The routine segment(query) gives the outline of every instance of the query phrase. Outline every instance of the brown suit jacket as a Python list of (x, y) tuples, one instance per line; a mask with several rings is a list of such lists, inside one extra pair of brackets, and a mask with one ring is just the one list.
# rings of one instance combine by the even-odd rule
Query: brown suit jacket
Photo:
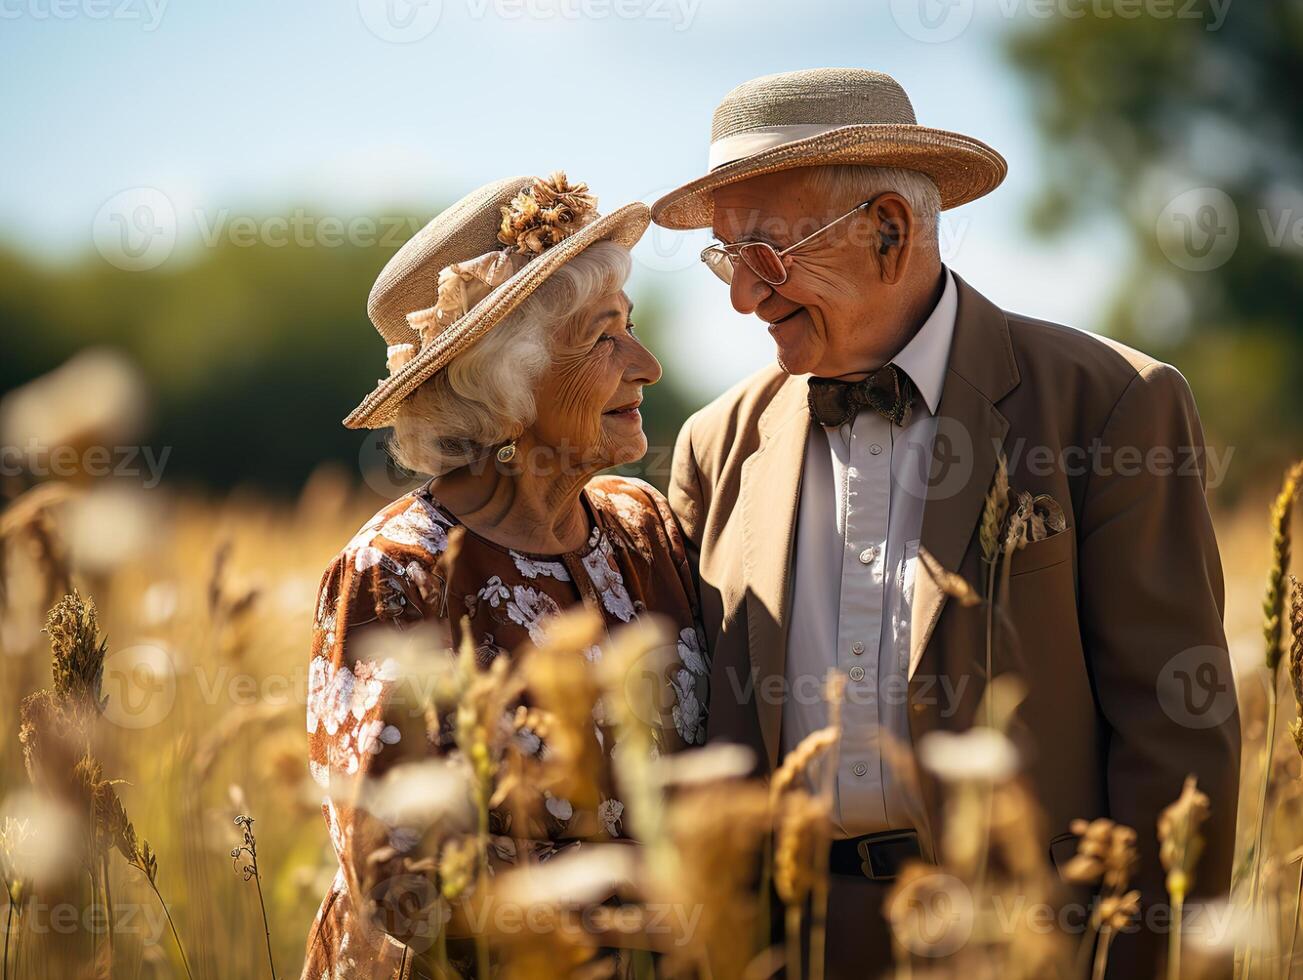
[[(1203, 434), (1190, 390), (1177, 370), (1122, 345), (1081, 331), (1004, 312), (956, 276), (959, 298), (922, 529), (921, 545), (976, 586), (982, 579), (977, 523), (1002, 450), (1008, 458), (1012, 488), (1051, 495), (1065, 510), (1067, 529), (1013, 554), (1008, 607), (1015, 637), (997, 646), (994, 674), (1017, 671), (1028, 689), (1014, 726), (1030, 784), (1049, 820), (1043, 846), (1060, 864), (1076, 850), (1067, 828), (1072, 818), (1108, 816), (1137, 830), (1141, 857), (1137, 880), (1146, 905), (1166, 901), (1155, 835), (1156, 819), (1192, 772), (1213, 803), (1195, 892), (1211, 897), (1228, 891), (1234, 838), (1240, 750), (1238, 715), (1222, 622), (1224, 581), (1206, 499)], [(676, 445), (670, 496), (696, 564), (712, 664), (709, 736), (751, 745), (767, 770), (777, 764), (797, 506), (808, 428), (805, 380), (771, 367), (743, 382), (688, 419)], [(985, 683), (984, 613), (947, 599), (922, 569), (916, 573), (908, 688), (912, 739), (936, 729), (961, 730), (972, 725)], [(940, 787), (925, 774), (922, 787), (931, 826), (940, 827)]]

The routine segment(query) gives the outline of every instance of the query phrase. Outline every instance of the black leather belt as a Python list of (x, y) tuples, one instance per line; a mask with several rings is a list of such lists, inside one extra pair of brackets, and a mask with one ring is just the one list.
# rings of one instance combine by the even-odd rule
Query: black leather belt
[(906, 861), (921, 858), (921, 852), (916, 831), (910, 830), (885, 832), (849, 839), (834, 841), (831, 846), (829, 869), (831, 873), (887, 882), (893, 881)]

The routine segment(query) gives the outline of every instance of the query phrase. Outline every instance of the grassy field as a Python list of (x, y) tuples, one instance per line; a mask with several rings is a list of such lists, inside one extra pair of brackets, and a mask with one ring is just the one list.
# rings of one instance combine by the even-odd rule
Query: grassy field
[[(73, 584), (94, 600), (107, 646), (102, 689), (108, 699), (90, 747), (140, 838), (148, 841), (157, 859), (155, 886), (168, 905), (194, 978), (270, 977), (269, 953), (278, 977), (298, 977), (308, 928), (336, 867), (320, 812), (320, 791), (307, 775), (304, 726), (309, 640), (318, 577), (328, 561), (381, 502), (335, 471), (322, 471), (309, 482), (295, 505), (275, 505), (239, 492), (219, 501), (154, 491), (135, 496), (51, 483), (21, 498), (4, 513), (4, 608), (0, 639), (0, 816), (10, 896), (19, 898), (20, 917), (9, 902), (5, 977), (51, 976), (50, 942), (86, 965), (85, 975), (107, 975), (102, 930), (83, 919), (60, 924), (53, 904), (29, 883), (16, 895), (27, 831), (49, 819), (29, 783), (18, 735), (21, 699), (51, 683), (50, 637), (42, 632), (47, 609)], [(1244, 712), (1245, 758), (1240, 820), (1242, 850), (1248, 851), (1255, 822), (1266, 710), (1263, 676), (1263, 592), (1273, 551), (1267, 514), (1273, 487), (1217, 519), (1227, 583), (1227, 624)], [(176, 944), (145, 871), (113, 852), (103, 863), (103, 896), (114, 910), (112, 977), (185, 976)], [(1278, 742), (1260, 901), (1266, 908), (1281, 895), (1272, 946), (1289, 947), (1299, 879), (1299, 756), (1284, 726), (1295, 716), (1287, 678), (1282, 676)], [(259, 877), (248, 881), (231, 853), (243, 840), (236, 816), (254, 817)], [(1286, 976), (1269, 949), (1252, 962), (1253, 976)], [(800, 808), (779, 803), (779, 823)], [(37, 861), (57, 866), (61, 855), (43, 854)], [(1242, 895), (1251, 877), (1245, 869), (1237, 883)], [(725, 966), (716, 975), (742, 974)]]

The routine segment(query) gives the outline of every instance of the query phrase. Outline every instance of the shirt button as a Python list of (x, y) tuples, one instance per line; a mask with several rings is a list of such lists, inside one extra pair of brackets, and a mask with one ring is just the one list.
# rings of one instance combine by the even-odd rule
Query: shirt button
[(861, 563), (867, 565), (872, 563), (876, 557), (877, 553), (876, 547), (870, 546), (861, 551), (858, 557)]
[(862, 655), (864, 652), (864, 643), (857, 641), (852, 644), (851, 650), (854, 655)]
[(865, 673), (864, 669), (859, 666), (854, 666), (849, 671), (849, 676), (852, 681), (861, 681), (864, 679)]
[(852, 767), (852, 771), (855, 776), (860, 777), (864, 776), (867, 772), (868, 766), (863, 762), (857, 762)]
[(922, 713), (925, 709), (925, 705), (921, 702), (914, 702), (911, 706), (913, 711), (916, 713)]
[(872, 455), (879, 455), (882, 451), (883, 447), (879, 444), (875, 444), (870, 445), (869, 450)]

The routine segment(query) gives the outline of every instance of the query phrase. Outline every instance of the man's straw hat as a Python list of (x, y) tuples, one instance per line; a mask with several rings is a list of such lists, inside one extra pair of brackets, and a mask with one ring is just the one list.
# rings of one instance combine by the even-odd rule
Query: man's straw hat
[(918, 125), (910, 100), (901, 86), (887, 74), (860, 69), (828, 68), (769, 75), (746, 82), (727, 94), (714, 112), (708, 174), (661, 197), (651, 208), (655, 223), (675, 230), (711, 227), (713, 218), (712, 191), (758, 175), (801, 167), (848, 164), (903, 168), (927, 174), (938, 186), (943, 209), (958, 206), (988, 193), (1001, 183), (1007, 171), (1006, 161), (986, 144), (965, 135)]
[(522, 176), (496, 181), (473, 191), (434, 218), (393, 256), (379, 275), (368, 300), (368, 316), (388, 346), (390, 372), (343, 422), (348, 428), (378, 428), (392, 423), (398, 405), (405, 397), (498, 324), (557, 270), (593, 243), (608, 240), (630, 249), (646, 230), (651, 216), (645, 204), (633, 203), (601, 217), (585, 184), (571, 184), (561, 171), (547, 179)]

